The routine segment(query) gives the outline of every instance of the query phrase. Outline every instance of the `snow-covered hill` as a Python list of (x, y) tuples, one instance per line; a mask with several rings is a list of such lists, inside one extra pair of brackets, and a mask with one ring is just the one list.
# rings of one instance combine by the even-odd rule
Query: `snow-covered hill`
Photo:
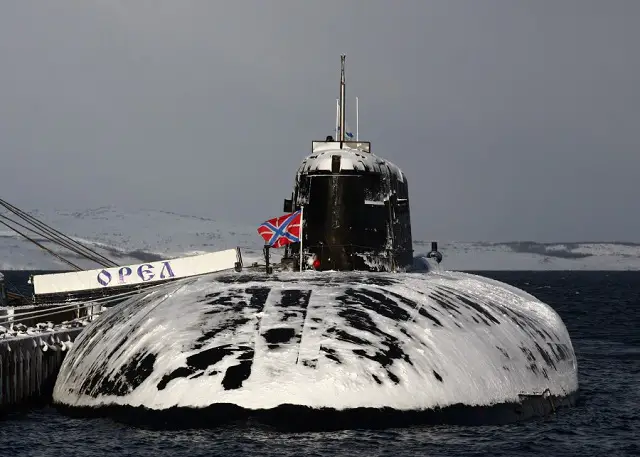
[[(518, 242), (459, 242), (439, 242), (439, 250), (444, 254), (443, 265), (446, 269), (479, 271), (486, 270), (640, 270), (640, 243), (616, 242), (571, 242), (543, 243), (522, 241)], [(430, 243), (415, 241), (414, 247), (416, 254), (429, 251)]]
[[(262, 242), (256, 231), (259, 221), (254, 225), (238, 225), (224, 221), (154, 210), (125, 212), (111, 206), (81, 211), (31, 211), (32, 215), (58, 230), (91, 246), (121, 264), (129, 264), (206, 252), (238, 246), (242, 247), (245, 260), (252, 261), (261, 258)], [(443, 267), (454, 270), (640, 270), (640, 243), (602, 242), (541, 243), (533, 242), (464, 242), (439, 240), (439, 250), (444, 254)], [(0, 270), (19, 269), (68, 269), (65, 264), (8, 229), (0, 229)], [(97, 268), (96, 264), (71, 256), (67, 251), (45, 244), (84, 268)], [(415, 240), (414, 247), (416, 254), (429, 252), (431, 242)]]
[[(216, 220), (155, 210), (142, 210), (134, 212), (120, 211), (112, 206), (80, 211), (29, 211), (31, 215), (50, 226), (94, 249), (121, 264), (129, 264), (208, 252), (238, 246), (244, 247), (243, 252), (252, 257), (261, 256), (261, 244), (255, 227), (245, 227)], [(67, 265), (10, 230), (0, 228), (0, 269), (69, 269)], [(66, 250), (37, 238), (35, 239), (82, 267), (97, 268), (96, 264), (73, 255)]]

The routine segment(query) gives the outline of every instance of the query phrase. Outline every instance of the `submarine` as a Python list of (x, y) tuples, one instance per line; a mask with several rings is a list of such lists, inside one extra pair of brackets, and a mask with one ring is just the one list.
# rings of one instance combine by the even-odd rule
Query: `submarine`
[[(559, 314), (534, 296), (508, 284), (474, 274), (444, 270), (436, 242), (426, 256), (413, 254), (407, 176), (393, 163), (372, 153), (371, 143), (349, 138), (345, 126), (345, 55), (341, 56), (339, 109), (336, 136), (313, 142), (311, 152), (298, 167), (291, 197), (284, 200), (285, 217), (276, 219), (261, 234), (265, 240), (265, 265), (243, 267), (236, 262), (227, 270), (158, 284), (115, 305), (84, 329), (62, 363), (53, 392), (53, 404), (67, 414), (111, 416), (125, 422), (161, 424), (166, 427), (209, 426), (251, 421), (292, 429), (333, 429), (431, 424), (502, 424), (548, 415), (576, 403), (579, 389), (577, 361), (569, 334)], [(285, 248), (280, 262), (269, 263), (270, 248)], [(283, 246), (275, 241), (286, 238)]]

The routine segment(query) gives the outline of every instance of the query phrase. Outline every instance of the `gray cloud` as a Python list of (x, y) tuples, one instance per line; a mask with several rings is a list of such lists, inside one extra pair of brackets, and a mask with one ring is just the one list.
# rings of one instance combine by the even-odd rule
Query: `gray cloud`
[(373, 151), (400, 165), (409, 177), (414, 238), (502, 240), (640, 239), (636, 176), (640, 166), (638, 130), (640, 123), (640, 64), (638, 56), (640, 3), (633, 1), (373, 1), (112, 1), (21, 1), (0, 4), (0, 196), (22, 206), (75, 208), (111, 204), (130, 209), (150, 207), (255, 223), (280, 213), (282, 198), (290, 194), (297, 163), (310, 152), (310, 142), (332, 133), (338, 85), (339, 53), (347, 53), (348, 124), (355, 126), (355, 95), (361, 98), (361, 137), (372, 141)]

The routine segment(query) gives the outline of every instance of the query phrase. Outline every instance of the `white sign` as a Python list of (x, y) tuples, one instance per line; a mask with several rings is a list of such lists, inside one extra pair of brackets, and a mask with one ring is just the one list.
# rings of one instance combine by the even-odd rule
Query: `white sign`
[(32, 277), (35, 295), (60, 293), (110, 288), (165, 281), (171, 279), (181, 278), (215, 272), (235, 268), (235, 263), (239, 260), (236, 248), (222, 251), (193, 256), (133, 265), (75, 272), (39, 275)]

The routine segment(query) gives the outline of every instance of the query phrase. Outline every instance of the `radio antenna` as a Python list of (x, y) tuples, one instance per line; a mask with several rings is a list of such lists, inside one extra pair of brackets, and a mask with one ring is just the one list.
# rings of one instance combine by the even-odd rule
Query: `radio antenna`
[(339, 122), (340, 116), (340, 103), (339, 98), (336, 99), (335, 110), (335, 124), (334, 141), (339, 139), (338, 138), (340, 128), (339, 126), (340, 120)]
[(359, 101), (357, 96), (356, 98), (356, 141), (360, 140), (359, 139)]
[(345, 138), (345, 57), (346, 57), (343, 53), (341, 56), (341, 70), (340, 93), (340, 123), (339, 127), (340, 131), (340, 143), (344, 142)]

